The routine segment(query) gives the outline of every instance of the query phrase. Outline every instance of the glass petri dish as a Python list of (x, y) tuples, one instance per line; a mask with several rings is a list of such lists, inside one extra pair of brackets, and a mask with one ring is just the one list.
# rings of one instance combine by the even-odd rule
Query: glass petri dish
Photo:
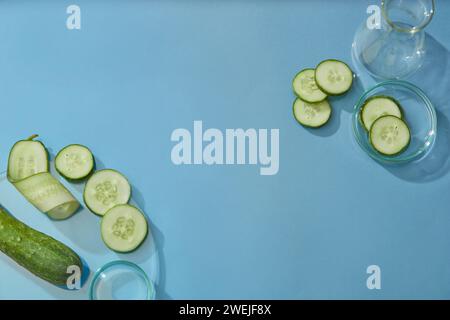
[[(355, 106), (352, 118), (353, 132), (358, 145), (372, 158), (380, 162), (388, 164), (400, 164), (418, 160), (426, 156), (433, 146), (437, 135), (437, 119), (436, 112), (430, 100), (420, 88), (406, 81), (391, 80), (380, 83), (367, 91), (363, 94)], [(403, 152), (395, 156), (386, 156), (381, 154), (374, 149), (370, 142), (368, 133), (361, 122), (360, 117), (360, 111), (366, 100), (375, 96), (390, 96), (400, 103), (403, 110), (404, 119), (410, 128), (411, 136), (411, 140), (407, 149)]]
[(155, 289), (153, 284), (144, 271), (137, 265), (128, 261), (119, 260), (108, 263), (96, 271), (90, 286), (89, 297), (92, 300), (155, 300)]

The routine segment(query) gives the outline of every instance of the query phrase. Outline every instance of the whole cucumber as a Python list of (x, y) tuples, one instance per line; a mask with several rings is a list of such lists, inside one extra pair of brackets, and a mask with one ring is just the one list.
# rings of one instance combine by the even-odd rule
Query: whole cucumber
[(44, 234), (29, 227), (9, 214), (5, 209), (0, 206), (0, 250), (29, 271), (39, 277), (57, 286), (66, 287), (68, 278), (72, 275), (68, 271), (68, 267), (73, 266), (77, 266), (82, 273), (83, 271), (82, 263), (79, 256), (71, 249), (62, 243), (45, 234)]

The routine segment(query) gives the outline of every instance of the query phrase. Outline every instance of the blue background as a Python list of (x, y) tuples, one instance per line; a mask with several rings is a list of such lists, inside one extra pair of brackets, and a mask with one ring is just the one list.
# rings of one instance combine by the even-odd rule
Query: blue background
[[(439, 111), (438, 141), (431, 155), (420, 163), (396, 168), (383, 166), (373, 161), (358, 148), (351, 131), (351, 109), (369, 80), (362, 79), (348, 96), (331, 100), (334, 113), (330, 124), (317, 131), (304, 129), (293, 120), (291, 81), (296, 72), (328, 58), (341, 59), (351, 64), (351, 45), (356, 28), (367, 18), (366, 7), (377, 1), (270, 1), (261, 0), (205, 1), (30, 1), (0, 1), (0, 105), (2, 112), (0, 143), (0, 167), (6, 168), (8, 150), (15, 141), (37, 132), (54, 153), (68, 143), (86, 143), (105, 166), (120, 169), (133, 182), (135, 193), (151, 220), (160, 262), (159, 298), (301, 298), (450, 298), (450, 176), (448, 172), (448, 133), (450, 74), (448, 62), (450, 1), (437, 1), (437, 14), (428, 29), (441, 53), (432, 64), (435, 74), (423, 72), (414, 80), (428, 93)], [(170, 160), (172, 131), (178, 127), (192, 130), (193, 120), (202, 120), (205, 128), (280, 128), (280, 170), (276, 176), (260, 176), (258, 166), (174, 166)], [(82, 9), (82, 30), (69, 31), (66, 27), (66, 6), (77, 3)], [(366, 286), (366, 267), (372, 264), (380, 265), (382, 272), (382, 289), (369, 291)], [(26, 288), (11, 287), (11, 297)]]

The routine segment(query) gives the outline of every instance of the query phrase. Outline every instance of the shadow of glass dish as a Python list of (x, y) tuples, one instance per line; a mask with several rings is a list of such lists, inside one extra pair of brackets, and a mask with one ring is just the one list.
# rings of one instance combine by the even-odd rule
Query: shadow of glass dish
[(426, 34), (427, 50), (422, 66), (412, 75), (406, 79), (408, 81), (416, 85), (424, 91), (432, 102), (436, 110), (437, 116), (437, 135), (434, 147), (430, 151), (425, 157), (417, 161), (406, 164), (393, 166), (386, 165), (385, 168), (390, 172), (403, 180), (420, 183), (432, 181), (440, 178), (444, 176), (448, 173), (450, 166), (449, 160), (450, 152), (450, 137), (449, 139), (450, 127), (450, 51), (443, 45), (430, 35)]

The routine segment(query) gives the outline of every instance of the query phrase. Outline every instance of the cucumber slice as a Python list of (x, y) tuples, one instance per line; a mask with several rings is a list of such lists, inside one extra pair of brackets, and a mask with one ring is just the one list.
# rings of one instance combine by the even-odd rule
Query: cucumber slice
[(82, 145), (77, 144), (73, 144), (65, 147), (61, 150), (59, 152), (55, 158), (55, 167), (58, 172), (65, 178), (71, 180), (80, 180), (86, 178), (94, 169), (94, 158), (90, 150), (86, 147)]
[(293, 108), (294, 116), (297, 121), (304, 126), (313, 128), (317, 128), (322, 126), (327, 123), (330, 118), (331, 114), (331, 109), (330, 105), (327, 100), (317, 103), (307, 103), (300, 99), (296, 99), (294, 103)]
[(65, 187), (55, 178), (49, 172), (42, 172), (16, 182), (14, 185), (23, 196), (40, 211), (46, 213), (50, 218), (58, 220), (66, 219), (75, 213), (79, 207), (79, 203)]
[(373, 123), (379, 118), (386, 115), (390, 115), (395, 116), (401, 119), (402, 115), (401, 107), (397, 101), (390, 97), (384, 96), (376, 96), (367, 100), (364, 104), (361, 110), (361, 120), (363, 124), (367, 131), (369, 131)]
[(301, 99), (307, 102), (312, 103), (320, 102), (326, 99), (327, 95), (319, 89), (316, 83), (315, 78), (315, 69), (306, 69), (299, 72), (295, 77), (293, 81), (293, 88), (296, 95)]
[(119, 172), (111, 169), (106, 169), (95, 172), (86, 183), (83, 195), (84, 201), (87, 207), (95, 214), (102, 216), (110, 209), (117, 205), (128, 203), (131, 195), (131, 187), (127, 179)]
[(370, 142), (376, 151), (384, 155), (391, 156), (396, 155), (404, 151), (408, 146), (410, 142), (410, 130), (406, 123), (401, 119), (392, 115), (388, 115), (379, 118), (374, 122), (370, 130)]
[(148, 230), (147, 220), (141, 211), (130, 205), (124, 204), (126, 205), (118, 205), (109, 210), (103, 217), (101, 221), (101, 235), (104, 242), (109, 248), (115, 251), (124, 253), (133, 251), (140, 246), (146, 237)]
[(323, 92), (329, 95), (340, 95), (345, 93), (351, 88), (353, 80), (353, 73), (351, 69), (344, 62), (336, 60), (325, 60), (318, 65), (315, 70), (315, 77), (317, 85)]
[(15, 182), (23, 179), (38, 173), (49, 171), (49, 163), (47, 150), (41, 142), (32, 140), (38, 136), (33, 134), (29, 139), (16, 142), (9, 153), (7, 174), (9, 182)]

